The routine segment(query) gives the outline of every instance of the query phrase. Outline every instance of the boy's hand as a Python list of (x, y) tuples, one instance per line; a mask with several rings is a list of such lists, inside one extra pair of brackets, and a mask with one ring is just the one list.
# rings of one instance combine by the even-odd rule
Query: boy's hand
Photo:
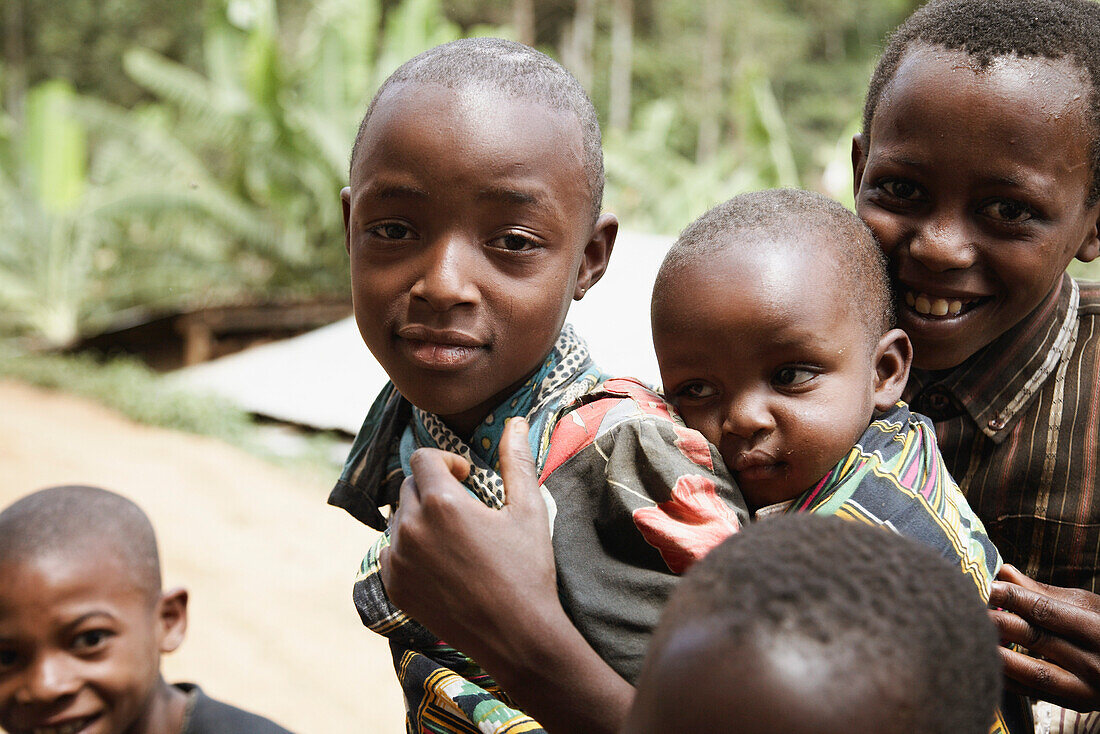
[(399, 507), (391, 521), (391, 542), (380, 558), (382, 580), (392, 601), (440, 638), (478, 662), (524, 710), (551, 733), (610, 734), (619, 730), (633, 697), (633, 688), (613, 671), (591, 648), (565, 613), (557, 593), (556, 575), (547, 514), (527, 440), (528, 426), (522, 419), (511, 419), (499, 443), (500, 471), (505, 487), (505, 505), (499, 510), (490, 509), (468, 493), (460, 481), (470, 469), (462, 458), (438, 450), (420, 449), (410, 459), (412, 474), (401, 487)]
[(1006, 563), (994, 584), (989, 605), (1005, 610), (991, 610), (990, 615), (1000, 631), (1002, 641), (1020, 644), (1042, 660), (1003, 648), (1000, 650), (1005, 669), (1007, 687), (1016, 692), (1079, 711), (1100, 710), (1100, 596), (1083, 590), (1050, 586), (1033, 580)]
[(527, 440), (527, 423), (513, 418), (505, 428), (500, 445), (500, 464), (506, 492), (505, 505), (499, 510), (489, 508), (468, 493), (459, 480), (466, 478), (470, 467), (462, 457), (435, 449), (419, 449), (410, 459), (412, 474), (402, 485), (399, 506), (391, 522), (391, 543), (380, 557), (382, 580), (392, 602), (441, 638), (485, 665), (499, 656), (517, 655), (518, 650), (494, 649), (499, 643), (507, 644), (501, 630), (544, 616), (547, 605), (560, 610), (546, 508), (541, 496)]

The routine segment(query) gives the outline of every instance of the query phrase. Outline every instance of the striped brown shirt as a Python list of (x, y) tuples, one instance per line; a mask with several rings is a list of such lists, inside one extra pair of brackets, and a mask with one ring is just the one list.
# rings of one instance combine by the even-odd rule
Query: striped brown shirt
[(1018, 325), (954, 369), (943, 373), (914, 370), (905, 395), (913, 408), (933, 419), (944, 459), (1005, 560), (1042, 582), (1100, 592), (1100, 460), (1100, 283), (1076, 283), (1067, 274), (1044, 302)]

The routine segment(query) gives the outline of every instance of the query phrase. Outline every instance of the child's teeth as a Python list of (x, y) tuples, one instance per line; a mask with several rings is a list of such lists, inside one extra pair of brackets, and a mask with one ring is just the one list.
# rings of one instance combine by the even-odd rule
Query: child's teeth
[(951, 300), (939, 297), (932, 297), (925, 293), (914, 294), (910, 291), (906, 291), (904, 295), (906, 303), (920, 314), (941, 317), (949, 314), (953, 316), (958, 315), (963, 307), (963, 302), (957, 299)]

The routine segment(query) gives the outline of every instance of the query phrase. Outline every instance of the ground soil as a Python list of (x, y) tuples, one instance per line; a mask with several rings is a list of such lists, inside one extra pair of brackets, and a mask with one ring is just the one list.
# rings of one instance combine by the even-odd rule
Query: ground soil
[(108, 487), (135, 500), (151, 516), (160, 540), (165, 586), (186, 586), (191, 594), (189, 628), (182, 648), (163, 660), (166, 679), (197, 682), (211, 695), (268, 716), (299, 733), (403, 732), (403, 707), (385, 642), (362, 627), (350, 601), (351, 585), (359, 560), (376, 535), (343, 512), (324, 504), (333, 477), (279, 467), (215, 440), (139, 425), (84, 399), (0, 380), (0, 507), (37, 488), (69, 482)]

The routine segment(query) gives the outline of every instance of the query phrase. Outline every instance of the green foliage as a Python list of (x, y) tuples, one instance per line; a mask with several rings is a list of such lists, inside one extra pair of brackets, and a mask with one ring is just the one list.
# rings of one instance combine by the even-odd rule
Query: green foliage
[[(159, 0), (104, 0), (100, 14), (73, 0), (11, 0), (3, 22), (23, 21), (25, 48), (5, 48), (5, 90), (52, 75), (69, 78), (85, 96), (58, 82), (32, 87), (24, 105), (10, 95), (0, 125), (0, 332), (34, 334), (49, 344), (64, 344), (133, 307), (174, 307), (244, 298), (347, 291), (347, 267), (338, 197), (359, 120), (376, 87), (397, 65), (428, 47), (468, 34), (512, 35), (498, 24), (511, 17), (514, 0), (375, 0), (207, 0), (202, 7)], [(915, 6), (917, 0), (706, 0), (702, 2), (633, 0), (632, 122), (606, 135), (608, 182), (606, 204), (628, 227), (674, 233), (709, 206), (738, 192), (769, 186), (808, 186), (850, 202), (848, 148), (878, 41)], [(611, 3), (596, 3), (595, 42), (588, 59), (593, 97), (605, 120), (609, 100)], [(556, 57), (572, 31), (574, 5), (534, 2), (536, 42)]]
[(87, 355), (72, 356), (27, 354), (9, 349), (0, 349), (0, 376), (15, 379), (45, 388), (62, 390), (88, 398), (105, 405), (136, 421), (150, 425), (213, 436), (238, 443), (246, 443), (253, 423), (246, 413), (223, 400), (167, 387), (163, 378), (135, 360), (118, 358), (102, 364)]

